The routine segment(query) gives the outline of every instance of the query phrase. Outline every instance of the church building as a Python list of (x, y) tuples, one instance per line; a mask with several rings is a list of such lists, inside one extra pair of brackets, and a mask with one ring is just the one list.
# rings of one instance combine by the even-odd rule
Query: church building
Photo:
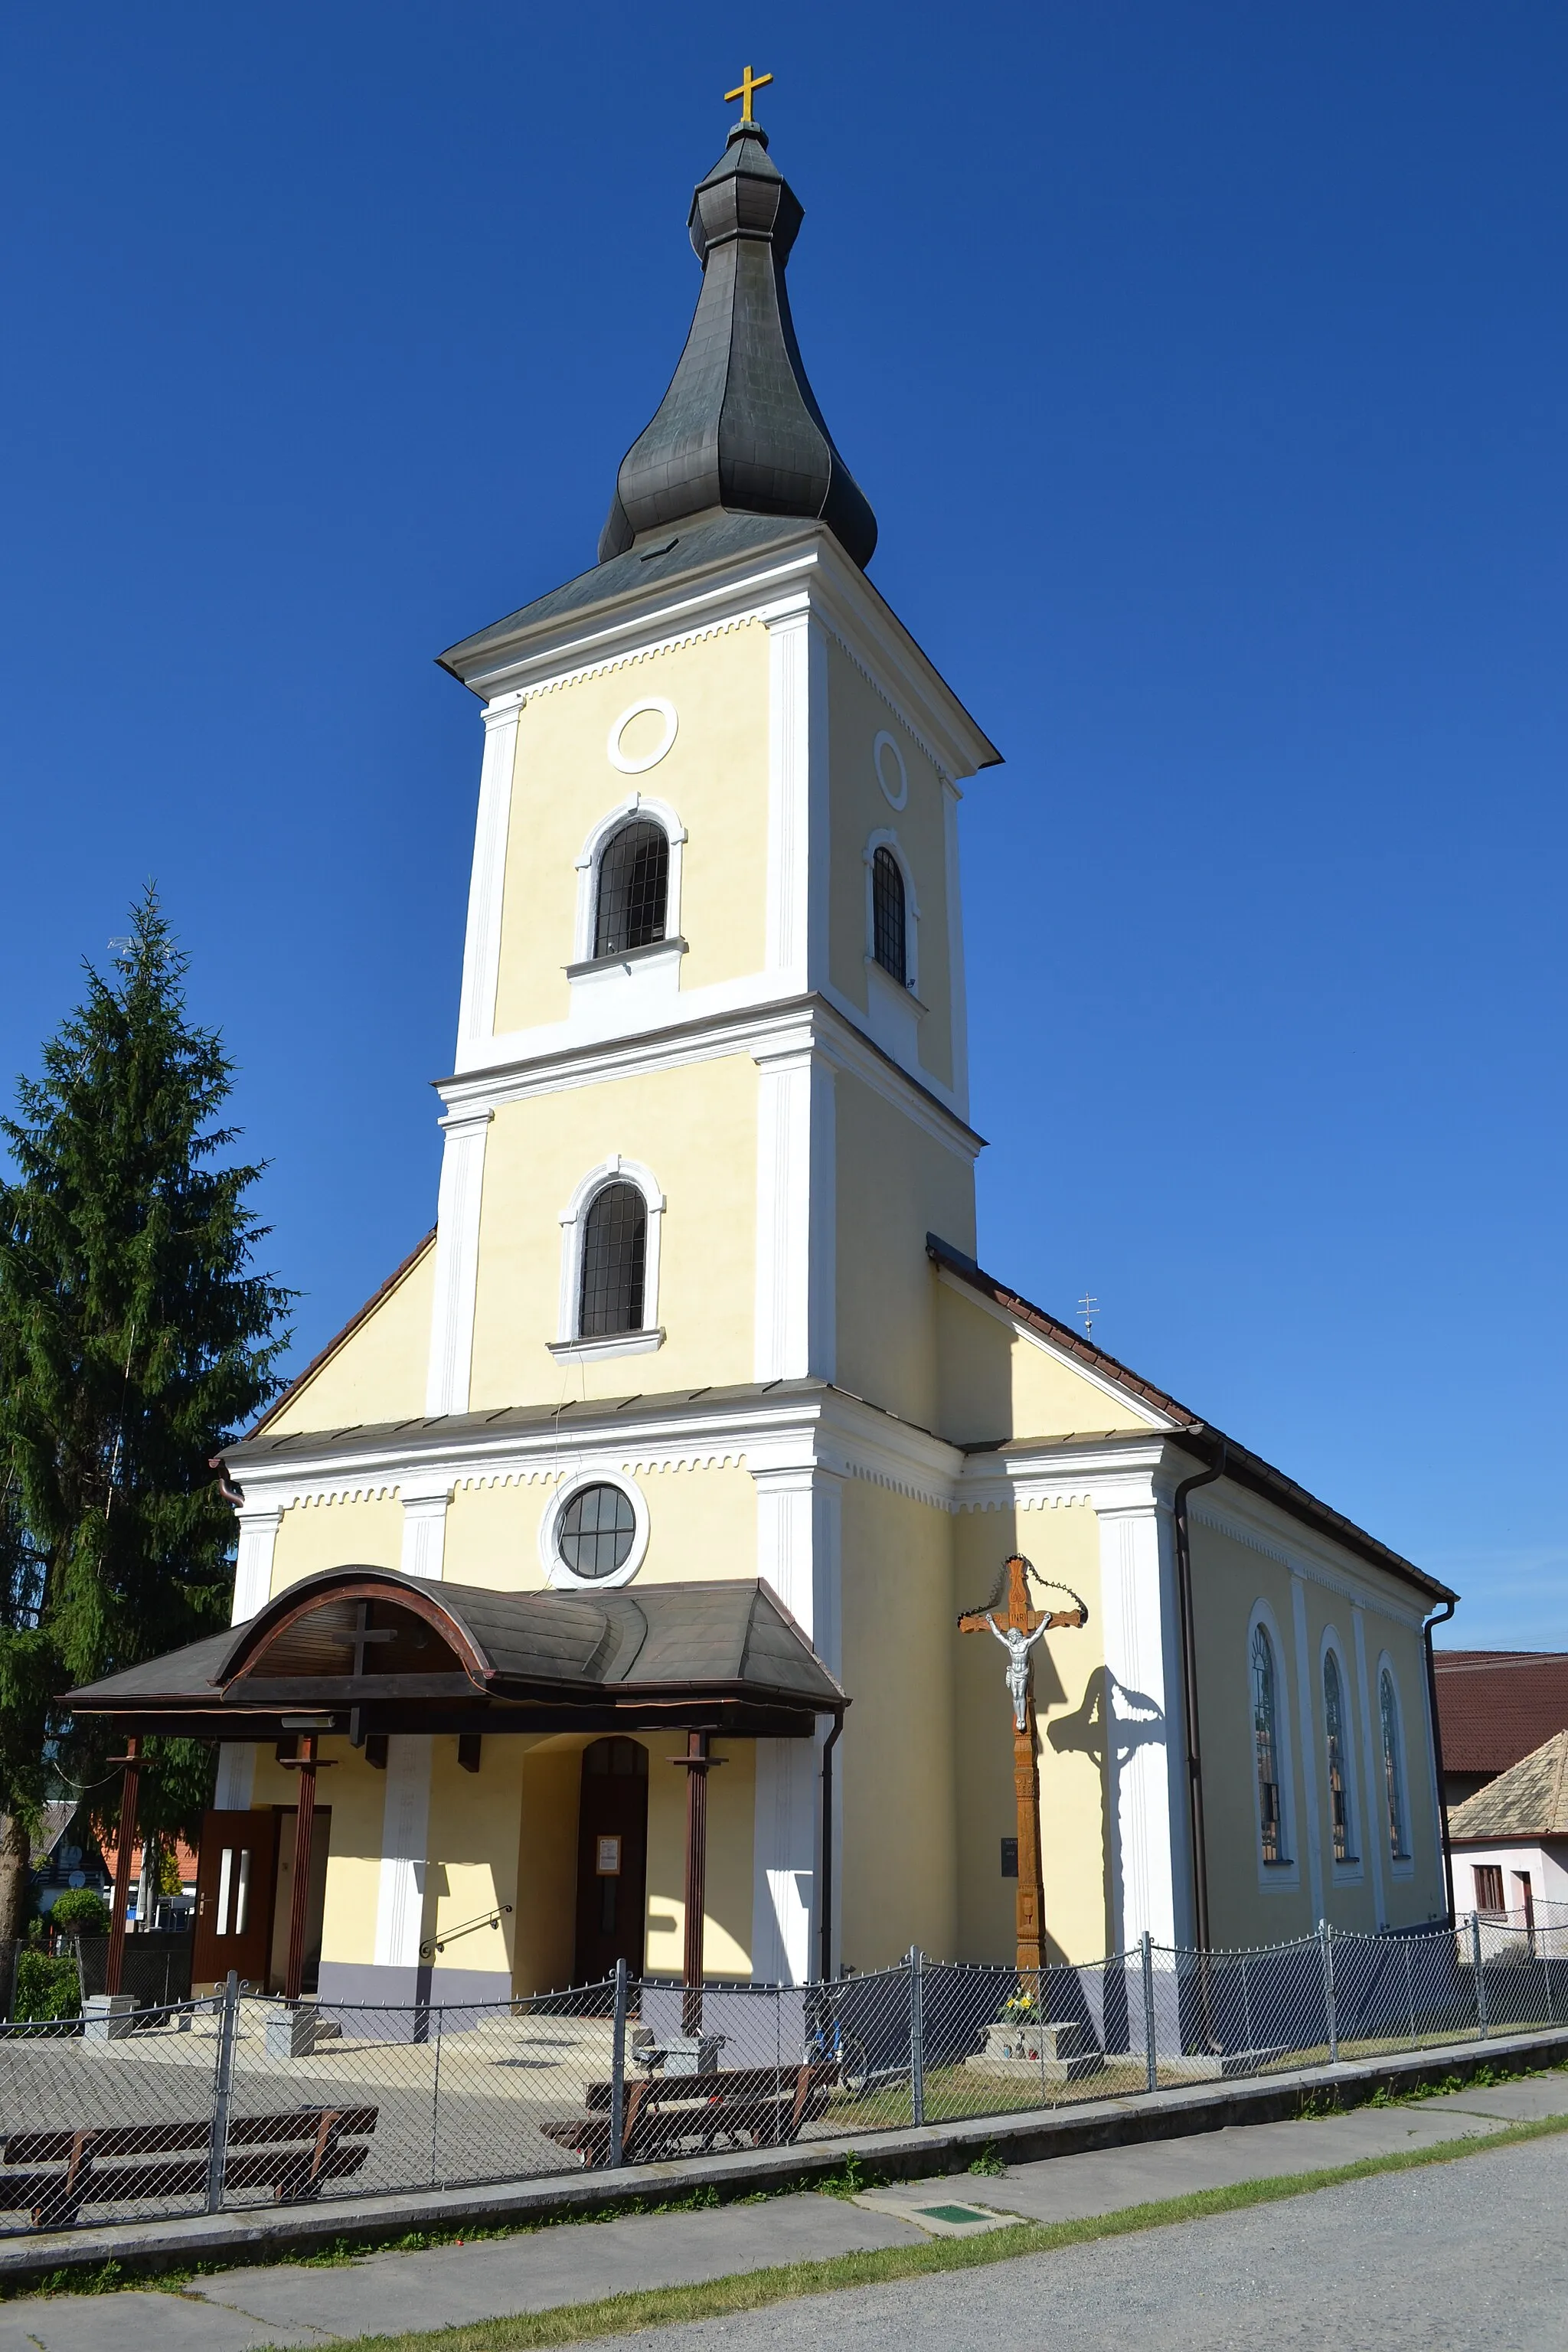
[(665, 399), (620, 465), (594, 566), (449, 649), (443, 665), (479, 703), (484, 738), (455, 1054), (440, 1087), (444, 1155), (433, 1230), (223, 1463), (239, 1522), (233, 1628), (72, 1696), (132, 1737), (174, 1730), (222, 1742), (216, 1805), (203, 1842), (195, 1972), (348, 2000), (487, 2000), (632, 1971), (717, 1983), (795, 1982), (923, 1951), (944, 1960), (1012, 1961), (1018, 1868), (1009, 1657), (957, 1622), (994, 1601), (1009, 1556), (1026, 1555), (1044, 1604), (1085, 1616), (1040, 1633), (1020, 1707), (1037, 1748), (1045, 1950), (1076, 1963), (1136, 1944), (1256, 1946), (1335, 1927), (1401, 1929), (1447, 1913), (1426, 1625), (1447, 1588), (989, 1272), (977, 1232), (959, 856), (962, 790), (1002, 756), (869, 578), (879, 526), (807, 383), (784, 283), (803, 211), (754, 120), (747, 110), (693, 197), (688, 226), (702, 276), (694, 319)]

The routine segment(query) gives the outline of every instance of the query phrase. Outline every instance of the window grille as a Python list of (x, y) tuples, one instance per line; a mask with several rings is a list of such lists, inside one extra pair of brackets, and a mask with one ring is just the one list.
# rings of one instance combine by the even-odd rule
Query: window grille
[(1502, 1869), (1500, 1865), (1474, 1865), (1473, 1869), (1475, 1908), (1481, 1913), (1503, 1915), (1505, 1909)]
[(1342, 1681), (1336, 1654), (1331, 1650), (1325, 1654), (1323, 1667), (1324, 1706), (1331, 1827), (1334, 1861), (1343, 1864), (1354, 1861), (1349, 1799), (1349, 1780), (1345, 1738)]
[(662, 827), (646, 819), (630, 823), (614, 835), (602, 854), (599, 869), (594, 956), (611, 956), (662, 940), (666, 935), (669, 855), (669, 842)]
[(579, 1333), (583, 1339), (637, 1331), (643, 1328), (647, 1243), (647, 1203), (637, 1186), (619, 1181), (605, 1187), (593, 1200), (584, 1221), (580, 1294)]
[(873, 950), (876, 962), (901, 985), (908, 985), (906, 896), (902, 873), (891, 851), (885, 845), (877, 847), (872, 863)]
[(1389, 1838), (1391, 1856), (1395, 1861), (1408, 1858), (1405, 1795), (1400, 1754), (1398, 1706), (1392, 1672), (1385, 1665), (1380, 1676), (1380, 1709)]
[(1275, 1664), (1268, 1631), (1260, 1624), (1253, 1631), (1252, 1666), (1255, 1745), (1262, 1858), (1267, 1864), (1285, 1862), (1279, 1759)]
[(557, 1538), (557, 1551), (564, 1565), (574, 1574), (588, 1580), (607, 1577), (623, 1567), (630, 1554), (635, 1532), (635, 1514), (630, 1498), (622, 1489), (607, 1484), (595, 1484), (574, 1496), (562, 1515)]

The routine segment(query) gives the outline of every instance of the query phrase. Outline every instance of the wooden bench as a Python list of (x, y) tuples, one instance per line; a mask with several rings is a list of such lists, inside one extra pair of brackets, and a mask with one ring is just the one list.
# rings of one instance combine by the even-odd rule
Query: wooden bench
[[(5, 2166), (60, 2165), (63, 2170), (0, 2172), (0, 2210), (28, 2210), (37, 2229), (74, 2227), (84, 2205), (200, 2195), (208, 2188), (211, 2119), (190, 2122), (15, 2132), (5, 2137), (0, 2158)], [(226, 2191), (270, 2186), (279, 2203), (313, 2199), (323, 2182), (360, 2171), (371, 2152), (363, 2143), (375, 2130), (379, 2109), (368, 2107), (303, 2107), (284, 2113), (234, 2116), (229, 2125), (224, 2178)], [(186, 2151), (201, 2151), (185, 2161), (168, 2161)]]
[[(688, 2149), (692, 2142), (708, 2153), (721, 2138), (755, 2147), (788, 2144), (826, 2110), (838, 2071), (836, 2061), (785, 2067), (730, 2068), (703, 2074), (651, 2076), (626, 2084), (622, 2151), (623, 2161), (649, 2160)], [(542, 2124), (544, 2135), (590, 2166), (605, 2164), (610, 2155), (612, 2084), (596, 2081), (586, 2087), (587, 2116)]]

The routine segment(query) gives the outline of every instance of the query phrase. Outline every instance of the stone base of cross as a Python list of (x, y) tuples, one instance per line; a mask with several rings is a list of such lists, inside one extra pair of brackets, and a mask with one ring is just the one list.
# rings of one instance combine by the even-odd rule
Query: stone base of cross
[(1016, 1901), (1016, 1967), (1021, 1974), (1037, 1972), (1044, 1967), (1044, 1907), (1040, 1847), (1038, 1760), (1031, 1689), (1033, 1647), (1047, 1631), (1062, 1626), (1082, 1627), (1089, 1612), (1082, 1604), (1052, 1612), (1033, 1609), (1028, 1593), (1029, 1562), (1015, 1554), (1005, 1564), (1005, 1608), (1000, 1586), (988, 1607), (959, 1617), (960, 1633), (988, 1632), (1009, 1652), (1006, 1677), (1014, 1721), (1014, 1767), (1017, 1838), (1017, 1874)]

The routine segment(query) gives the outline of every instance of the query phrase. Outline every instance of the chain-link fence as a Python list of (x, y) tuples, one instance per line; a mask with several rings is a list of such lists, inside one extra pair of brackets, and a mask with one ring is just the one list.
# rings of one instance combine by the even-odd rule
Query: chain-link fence
[(1330, 1931), (1275, 1948), (1205, 1954), (1142, 1944), (1097, 1963), (1037, 1970), (939, 1963), (914, 1950), (897, 1968), (798, 1988), (681, 1984), (628, 1978), (489, 2005), (375, 2007), (255, 1998), (234, 1983), (219, 1997), (146, 2005), (133, 1993), (84, 1995), (80, 2017), (0, 2025), (0, 2231), (59, 2228), (75, 2223), (488, 2182), (1026, 2112), (1193, 2083), (1472, 2042), (1502, 2032), (1568, 2024), (1568, 1907), (1538, 1904), (1528, 1913), (1468, 1916), (1452, 1927), (1377, 1936)]

